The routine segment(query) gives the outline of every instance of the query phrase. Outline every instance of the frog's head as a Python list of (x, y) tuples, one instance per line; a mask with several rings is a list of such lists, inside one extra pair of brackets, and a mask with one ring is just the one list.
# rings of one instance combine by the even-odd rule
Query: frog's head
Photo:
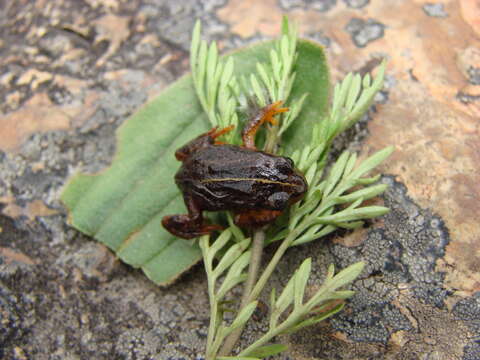
[[(303, 175), (295, 167), (293, 160), (287, 157), (277, 156), (279, 157), (274, 157), (273, 163), (275, 176), (276, 179), (283, 183), (275, 193), (272, 193), (268, 201), (273, 209), (283, 209), (292, 204), (302, 199), (308, 189), (308, 185)], [(265, 167), (272, 168), (272, 164), (270, 167), (265, 162)]]
[(307, 182), (305, 178), (300, 171), (295, 168), (295, 165), (292, 159), (287, 157), (278, 157), (276, 165), (279, 171), (279, 175), (283, 175), (285, 178), (281, 180), (290, 185), (286, 189), (289, 196), (288, 203), (290, 205), (302, 199), (306, 192), (308, 188)]
[(307, 181), (303, 175), (299, 171), (295, 170), (288, 176), (287, 183), (291, 184), (289, 192), (290, 195), (289, 204), (290, 205), (295, 203), (302, 199), (307, 191), (308, 187)]
[(296, 170), (292, 169), (291, 170), (282, 181), (283, 183), (278, 191), (273, 192), (268, 198), (267, 202), (270, 208), (276, 210), (283, 210), (288, 206), (293, 204), (297, 202), (303, 198), (308, 188), (307, 182), (302, 174)]

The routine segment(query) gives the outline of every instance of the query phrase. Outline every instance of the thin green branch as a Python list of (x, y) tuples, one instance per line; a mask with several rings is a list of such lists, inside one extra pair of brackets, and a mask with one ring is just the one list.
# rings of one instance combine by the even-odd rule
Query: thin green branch
[[(265, 237), (265, 232), (262, 230), (257, 230), (254, 234), (247, 280), (246, 279), (239, 309), (243, 309), (247, 304), (251, 302), (250, 297), (253, 287), (257, 279), (262, 257)], [(218, 355), (228, 355), (233, 349), (242, 334), (243, 328), (242, 326), (230, 334), (226, 339)]]
[[(385, 159), (394, 149), (387, 148), (373, 155), (357, 166), (357, 155), (344, 152), (325, 176), (324, 171), (333, 140), (341, 132), (352, 126), (369, 107), (375, 94), (382, 88), (385, 66), (383, 61), (376, 79), (349, 74), (334, 89), (333, 101), (330, 113), (313, 127), (311, 143), (293, 153), (292, 158), (297, 166), (305, 175), (309, 189), (304, 199), (290, 207), (290, 217), (286, 225), (271, 234), (267, 240), (264, 230), (254, 232), (253, 245), (234, 224), (229, 215), (230, 228), (226, 230), (210, 245), (208, 237), (201, 238), (200, 242), (207, 276), (211, 316), (207, 341), (206, 360), (216, 360), (218, 352), (227, 356), (235, 345), (246, 323), (255, 309), (257, 300), (281, 259), (289, 247), (312, 241), (326, 235), (340, 227), (350, 229), (362, 226), (362, 220), (383, 215), (388, 209), (377, 206), (361, 206), (363, 201), (381, 194), (387, 187), (382, 184), (374, 184), (380, 177), (362, 177)], [(289, 103), (290, 111), (282, 115), (278, 124), (268, 127), (264, 148), (266, 152), (274, 153), (282, 135), (297, 117), (301, 110), (307, 95), (291, 100), (290, 94), (295, 78), (294, 66), (298, 55), (296, 51), (297, 35), (295, 27), (290, 26), (285, 17), (282, 26), (282, 35), (269, 54), (269, 63), (257, 64), (255, 72), (237, 82), (232, 57), (225, 62), (220, 59), (215, 43), (209, 45), (200, 39), (201, 28), (199, 22), (195, 26), (192, 38), (191, 55), (192, 78), (199, 101), (213, 126), (225, 127), (238, 124), (237, 102), (253, 95), (261, 107), (278, 100)], [(272, 312), (269, 331), (239, 354), (239, 359), (258, 358), (283, 351), (284, 347), (275, 345), (263, 346), (276, 335), (291, 331), (319, 322), (339, 311), (343, 304), (329, 308), (330, 301), (349, 298), (354, 292), (335, 290), (340, 286), (352, 281), (359, 274), (360, 265), (353, 265), (334, 276), (332, 267), (322, 288), (306, 304), (304, 295), (310, 271), (310, 260), (307, 259), (294, 274), (277, 300), (274, 290), (271, 295)], [(237, 315), (229, 326), (223, 319), (223, 299), (232, 288), (244, 282), (244, 290)], [(259, 271), (264, 244), (276, 240), (282, 241), (270, 261), (259, 277)], [(278, 323), (285, 311), (290, 308), (294, 308), (282, 323)], [(232, 131), (226, 137), (230, 143), (234, 135)], [(243, 272), (249, 263), (248, 275)], [(365, 188), (351, 190), (359, 185)]]

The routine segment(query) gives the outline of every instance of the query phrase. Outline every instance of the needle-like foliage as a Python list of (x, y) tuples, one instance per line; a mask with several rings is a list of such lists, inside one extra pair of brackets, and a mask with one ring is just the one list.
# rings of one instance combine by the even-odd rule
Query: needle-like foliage
[[(230, 226), (215, 241), (206, 236), (199, 239), (207, 275), (211, 312), (206, 355), (207, 360), (222, 359), (252, 360), (264, 358), (286, 350), (285, 345), (268, 343), (277, 335), (296, 331), (324, 320), (341, 310), (345, 300), (354, 295), (352, 291), (340, 289), (353, 281), (362, 271), (364, 264), (360, 262), (351, 265), (335, 275), (333, 265), (329, 268), (324, 283), (312, 297), (307, 298), (305, 294), (311, 269), (311, 259), (306, 259), (295, 272), (277, 297), (275, 288), (270, 295), (270, 309), (269, 330), (235, 357), (219, 355), (222, 344), (236, 330), (243, 328), (252, 315), (257, 305), (257, 299), (282, 256), (289, 247), (307, 243), (323, 237), (338, 228), (353, 229), (360, 227), (364, 224), (363, 220), (380, 216), (389, 211), (386, 207), (362, 204), (385, 191), (386, 185), (378, 183), (379, 175), (371, 177), (365, 176), (391, 154), (392, 148), (388, 147), (359, 162), (355, 153), (343, 152), (327, 172), (325, 172), (329, 151), (335, 137), (353, 125), (369, 108), (375, 95), (383, 86), (385, 66), (383, 61), (376, 77), (349, 74), (334, 89), (331, 109), (327, 116), (315, 123), (310, 141), (301, 149), (297, 149), (291, 156), (297, 166), (305, 175), (309, 189), (304, 199), (291, 207), (288, 221), (268, 231), (265, 244), (275, 241), (282, 241), (276, 253), (246, 296), (247, 301), (229, 323), (223, 317), (228, 292), (251, 275), (245, 271), (252, 257), (251, 239), (245, 237), (242, 231), (234, 225), (228, 215)], [(237, 109), (245, 106), (247, 98), (255, 98), (258, 105), (263, 106), (276, 101), (285, 101), (291, 110), (280, 118), (279, 124), (268, 127), (265, 150), (274, 152), (282, 135), (296, 119), (308, 94), (303, 94), (299, 98), (289, 99), (295, 77), (297, 30), (284, 19), (281, 37), (270, 52), (269, 62), (256, 64), (257, 72), (239, 80), (234, 77), (234, 62), (230, 57), (225, 63), (220, 60), (215, 43), (209, 45), (200, 38), (200, 23), (195, 24), (191, 49), (191, 65), (195, 88), (200, 102), (213, 126), (225, 127), (231, 125), (238, 125)]]

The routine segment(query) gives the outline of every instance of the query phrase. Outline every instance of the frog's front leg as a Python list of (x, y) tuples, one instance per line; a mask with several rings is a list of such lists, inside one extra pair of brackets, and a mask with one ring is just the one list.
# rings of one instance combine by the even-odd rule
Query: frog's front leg
[(221, 226), (213, 224), (209, 224), (204, 221), (201, 210), (198, 207), (192, 198), (189, 194), (184, 194), (184, 200), (189, 214), (172, 215), (163, 217), (162, 224), (171, 234), (186, 239), (190, 239), (209, 234), (214, 231), (223, 229)]
[(248, 120), (242, 132), (242, 138), (244, 145), (244, 147), (256, 150), (255, 143), (255, 136), (260, 127), (263, 123), (268, 122), (272, 124), (276, 124), (274, 117), (276, 114), (285, 112), (289, 110), (288, 108), (284, 108), (280, 107), (283, 103), (282, 101), (278, 101), (264, 107), (258, 111), (258, 113)]

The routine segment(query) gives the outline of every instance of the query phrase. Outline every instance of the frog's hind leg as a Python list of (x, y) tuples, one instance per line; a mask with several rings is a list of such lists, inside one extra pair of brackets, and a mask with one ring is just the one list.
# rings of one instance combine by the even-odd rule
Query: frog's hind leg
[(218, 127), (214, 127), (207, 132), (198, 136), (198, 137), (192, 140), (180, 148), (175, 152), (175, 156), (177, 160), (181, 161), (185, 160), (188, 156), (202, 148), (215, 144), (217, 145), (221, 143), (215, 140), (215, 139), (226, 133), (230, 131), (234, 128), (234, 125), (231, 125), (222, 129), (218, 129)]
[(174, 235), (186, 239), (190, 239), (209, 234), (214, 231), (224, 229), (220, 226), (215, 224), (208, 224), (203, 218), (202, 213), (190, 197), (185, 196), (185, 203), (189, 213), (187, 214), (165, 216), (162, 220), (162, 224), (164, 228)]
[(279, 216), (283, 213), (281, 212), (283, 211), (262, 209), (256, 210), (248, 210), (241, 212), (237, 212), (234, 217), (234, 222), (237, 226), (247, 228), (258, 228), (268, 224), (275, 220)]
[(283, 102), (282, 101), (278, 101), (264, 107), (258, 111), (258, 113), (248, 120), (242, 132), (242, 138), (244, 145), (244, 147), (256, 150), (255, 143), (255, 136), (260, 127), (263, 123), (268, 122), (272, 124), (276, 124), (274, 117), (277, 114), (285, 112), (289, 110), (288, 108), (282, 108), (281, 106)]

